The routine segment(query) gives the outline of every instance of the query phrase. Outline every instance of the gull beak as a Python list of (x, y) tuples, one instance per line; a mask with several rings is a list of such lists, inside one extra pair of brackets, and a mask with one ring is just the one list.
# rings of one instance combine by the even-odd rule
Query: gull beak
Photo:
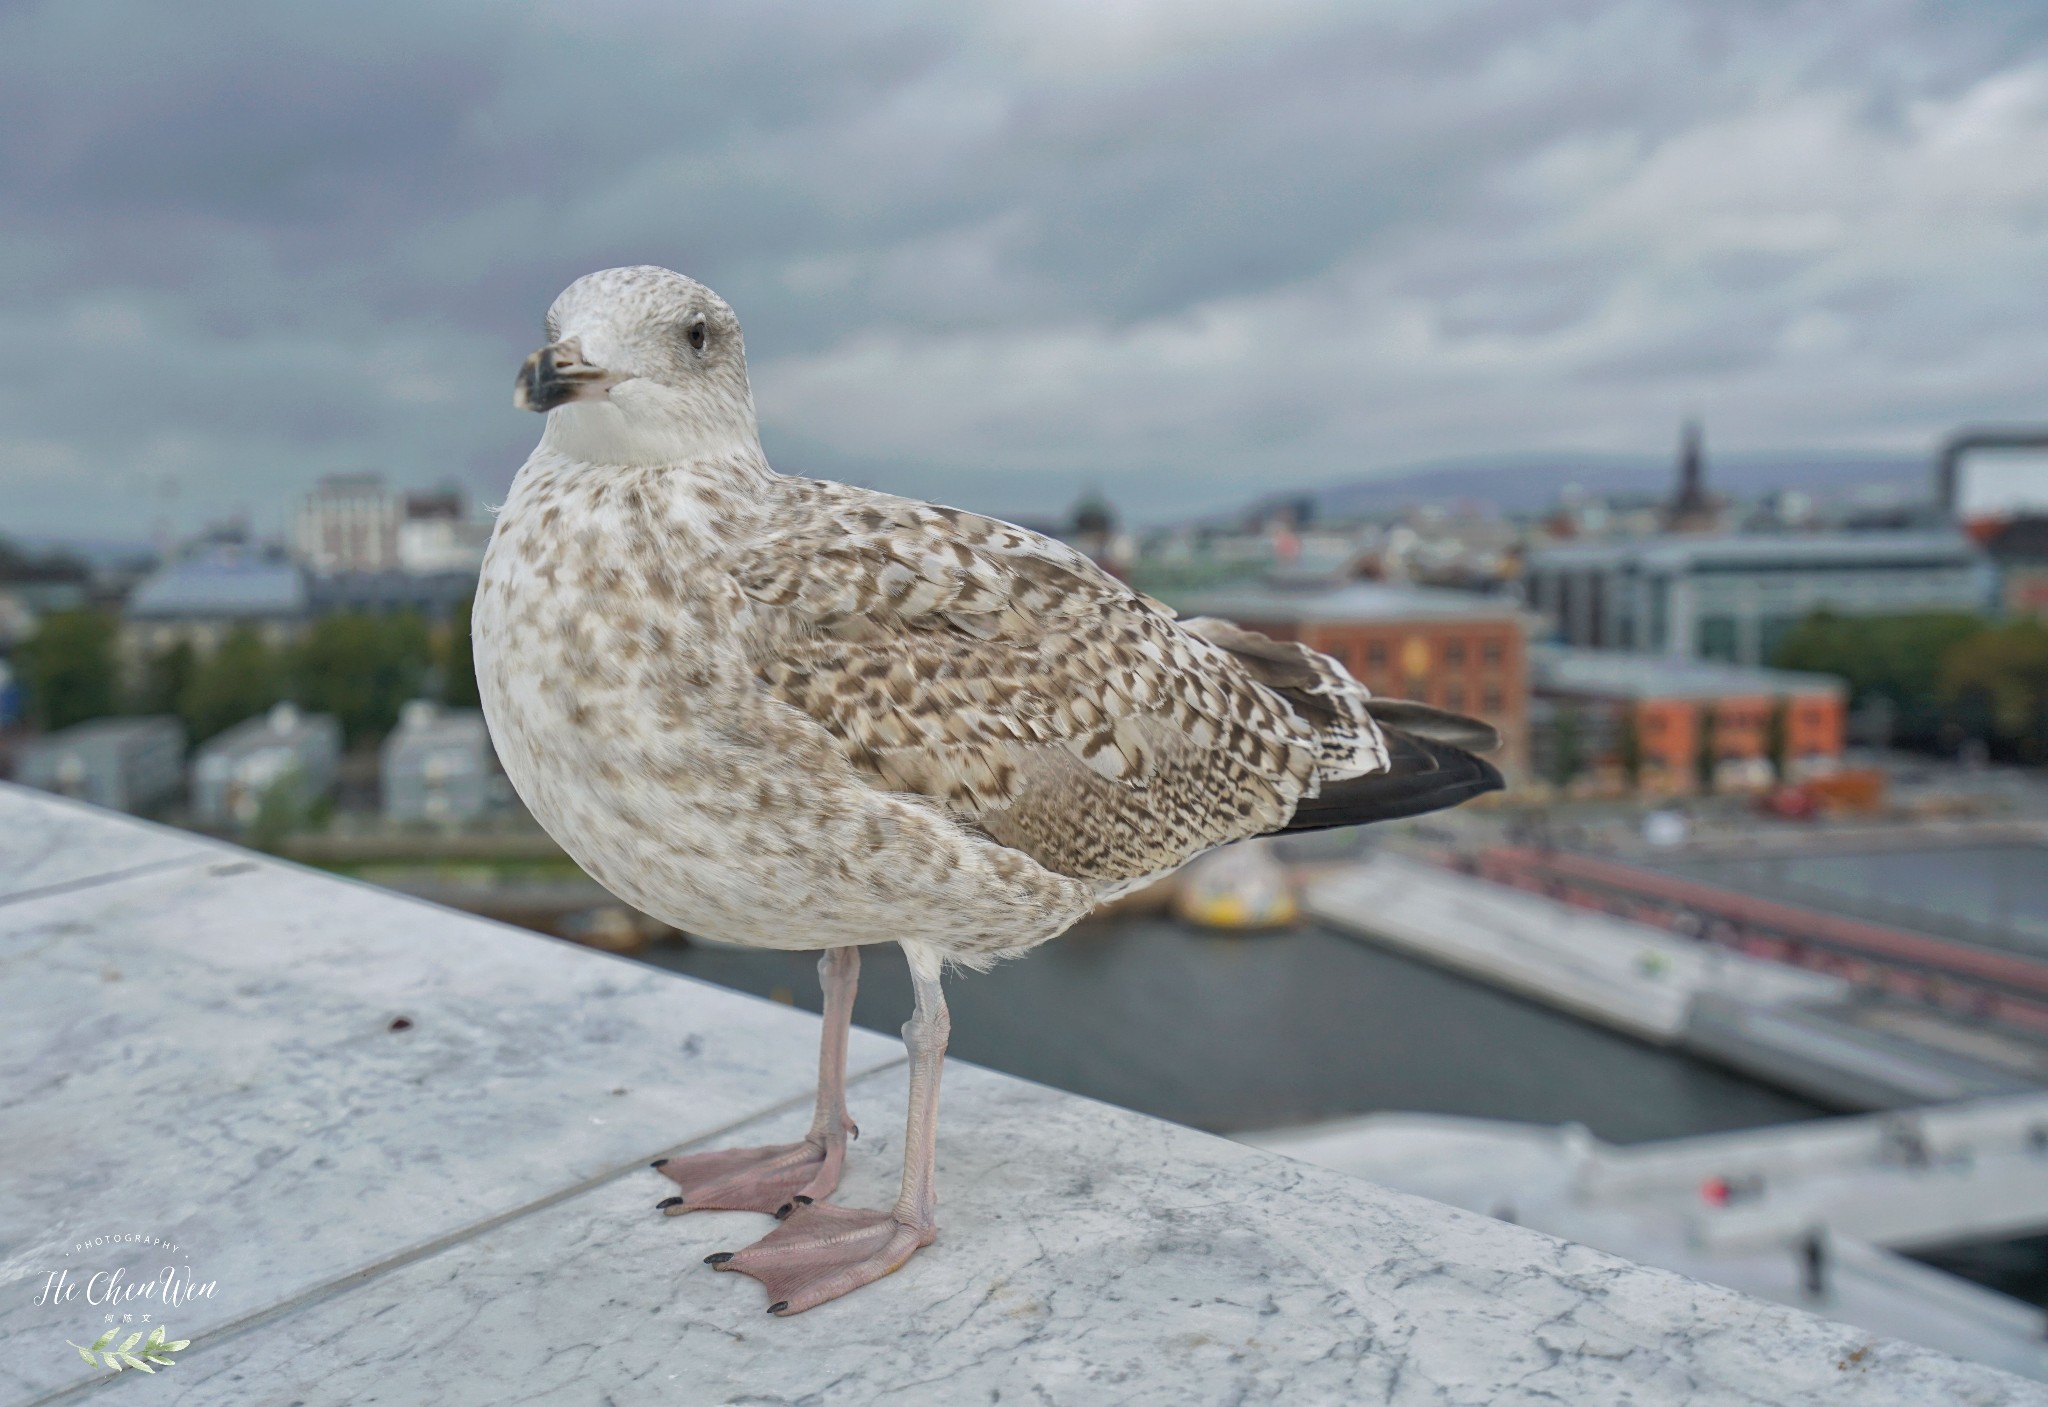
[(514, 406), (521, 409), (545, 412), (572, 401), (600, 399), (607, 395), (612, 386), (625, 379), (586, 362), (578, 338), (570, 337), (540, 349), (527, 358), (520, 371), (515, 386)]

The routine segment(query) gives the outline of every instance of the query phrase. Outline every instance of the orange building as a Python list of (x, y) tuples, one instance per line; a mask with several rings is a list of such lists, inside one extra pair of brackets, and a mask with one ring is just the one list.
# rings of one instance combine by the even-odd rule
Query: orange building
[(1579, 775), (1622, 781), (1633, 749), (1638, 786), (1655, 793), (1684, 794), (1698, 790), (1703, 767), (1710, 767), (1716, 788), (1768, 787), (1776, 778), (1775, 753), (1793, 775), (1831, 768), (1842, 757), (1846, 728), (1846, 686), (1835, 676), (1740, 666), (1641, 653), (1540, 646), (1532, 656), (1537, 769), (1545, 773), (1574, 770), (1561, 754), (1572, 751)]
[(1219, 616), (1278, 639), (1295, 640), (1338, 660), (1376, 695), (1411, 699), (1483, 719), (1498, 728), (1504, 738), (1500, 762), (1515, 772), (1526, 766), (1528, 683), (1527, 625), (1534, 619), (1513, 603), (1459, 591), (1392, 586), (1363, 580), (1299, 586), (1266, 584), (1219, 590), (1172, 601), (1183, 615)]

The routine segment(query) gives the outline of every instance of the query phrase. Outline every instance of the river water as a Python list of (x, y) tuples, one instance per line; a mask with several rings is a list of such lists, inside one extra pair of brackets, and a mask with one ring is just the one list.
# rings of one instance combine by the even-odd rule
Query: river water
[[(1088, 925), (992, 972), (948, 977), (953, 1056), (1183, 1124), (1225, 1133), (1274, 1128), (1335, 1116), (1379, 1111), (1432, 1112), (1552, 1124), (1577, 1121), (1605, 1140), (1628, 1143), (1793, 1121), (1826, 1113), (1818, 1106), (1675, 1052), (1656, 1048), (1317, 926), (1252, 937), (1211, 933), (1157, 918)], [(697, 944), (656, 946), (642, 959), (710, 982), (819, 1009), (814, 956)], [(910, 986), (900, 950), (883, 944), (865, 949), (856, 1021), (893, 1036), (910, 1012)]]

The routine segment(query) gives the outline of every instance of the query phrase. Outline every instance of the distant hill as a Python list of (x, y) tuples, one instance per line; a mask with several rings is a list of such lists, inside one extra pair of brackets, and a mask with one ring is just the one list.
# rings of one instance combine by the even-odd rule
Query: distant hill
[(19, 534), (1, 535), (17, 549), (36, 556), (58, 554), (79, 560), (96, 569), (115, 568), (156, 557), (155, 549), (146, 542), (132, 540), (87, 538), (35, 533)]
[[(1313, 499), (1318, 516), (1335, 518), (1395, 511), (1423, 503), (1454, 504), (1468, 502), (1511, 512), (1529, 512), (1554, 504), (1566, 485), (1575, 485), (1592, 496), (1662, 498), (1671, 491), (1676, 470), (1668, 457), (1537, 453), (1433, 462), (1353, 480), (1261, 496), (1251, 507)], [(1706, 476), (1708, 491), (1746, 502), (1779, 489), (1799, 489), (1822, 501), (1845, 501), (1862, 497), (1910, 502), (1931, 497), (1932, 466), (1927, 456), (1899, 454), (1828, 454), (1796, 452), (1709, 455)]]

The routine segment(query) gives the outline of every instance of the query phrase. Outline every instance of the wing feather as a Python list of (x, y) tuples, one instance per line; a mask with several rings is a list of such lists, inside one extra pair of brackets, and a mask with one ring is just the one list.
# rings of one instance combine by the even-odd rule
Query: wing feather
[(1357, 684), (1332, 662), (1215, 638), (1220, 622), (1178, 623), (1170, 610), (1114, 580), (1073, 549), (1001, 521), (817, 481), (783, 479), (769, 515), (773, 530), (734, 549), (734, 580), (760, 607), (758, 675), (777, 697), (815, 719), (880, 787), (921, 795), (1054, 870), (1077, 877), (1122, 881), (1168, 870), (1215, 844), (1279, 828), (1326, 777), (1360, 775), (1386, 754)]

